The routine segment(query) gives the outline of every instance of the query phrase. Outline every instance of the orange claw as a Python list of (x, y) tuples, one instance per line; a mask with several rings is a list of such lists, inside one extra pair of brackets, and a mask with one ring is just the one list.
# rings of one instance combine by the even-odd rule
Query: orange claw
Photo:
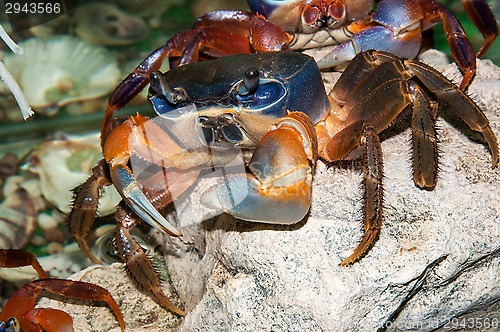
[(9, 299), (0, 313), (0, 325), (5, 324), (6, 329), (10, 326), (18, 325), (22, 331), (55, 331), (73, 331), (73, 319), (66, 313), (57, 309), (45, 308), (34, 308), (36, 301), (43, 290), (49, 291), (54, 294), (74, 299), (97, 301), (104, 301), (110, 306), (118, 320), (121, 330), (124, 331), (124, 323), (123, 316), (117, 304), (107, 290), (97, 285), (84, 282), (62, 279), (48, 278), (46, 273), (32, 254), (20, 250), (12, 249), (0, 249), (0, 267), (15, 267), (32, 265), (43, 278), (26, 284), (15, 292)]
[(260, 52), (269, 51), (277, 52), (286, 49), (292, 40), (294, 38), (285, 32), (279, 27), (273, 23), (267, 20), (264, 16), (257, 14), (251, 19), (250, 36), (250, 42), (255, 50)]

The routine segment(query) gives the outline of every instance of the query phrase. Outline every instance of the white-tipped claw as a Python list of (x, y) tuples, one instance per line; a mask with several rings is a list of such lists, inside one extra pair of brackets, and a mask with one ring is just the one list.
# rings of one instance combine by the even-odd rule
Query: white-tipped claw
[(129, 207), (143, 220), (153, 227), (174, 236), (182, 236), (182, 233), (165, 219), (152, 204), (141, 190), (138, 182), (128, 168), (124, 166), (117, 166), (111, 173), (114, 185)]

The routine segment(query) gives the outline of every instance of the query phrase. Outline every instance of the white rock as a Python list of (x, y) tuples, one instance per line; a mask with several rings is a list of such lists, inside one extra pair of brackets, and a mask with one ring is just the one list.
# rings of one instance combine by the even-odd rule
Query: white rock
[[(385, 176), (385, 214), (382, 232), (373, 249), (359, 262), (347, 268), (337, 265), (354, 250), (362, 234), (360, 174), (354, 171), (320, 166), (315, 181), (311, 213), (306, 221), (290, 227), (238, 222), (229, 217), (221, 217), (207, 228), (205, 253), (199, 264), (215, 264), (206, 284), (206, 292), (180, 326), (180, 331), (373, 331), (379, 329), (411, 331), (430, 331), (449, 323), (452, 327), (471, 317), (479, 317), (475, 327), (482, 325), (500, 326), (499, 308), (489, 310), (500, 298), (500, 206), (500, 170), (491, 168), (491, 159), (487, 147), (472, 141), (462, 132), (439, 118), (440, 156), (439, 182), (434, 191), (421, 191), (413, 184), (410, 160), (410, 130), (383, 141)], [(500, 136), (500, 70), (488, 61), (479, 61), (477, 76), (469, 91), (490, 119), (494, 133)], [(442, 68), (448, 77), (458, 77), (455, 65)], [(175, 284), (177, 266), (173, 257), (167, 257)], [(198, 273), (196, 265), (191, 276)], [(179, 286), (184, 283), (179, 275)]]

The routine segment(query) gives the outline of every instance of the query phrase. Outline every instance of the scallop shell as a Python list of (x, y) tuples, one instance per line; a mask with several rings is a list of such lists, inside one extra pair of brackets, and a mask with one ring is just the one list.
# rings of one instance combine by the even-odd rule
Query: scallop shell
[(4, 63), (25, 94), (30, 106), (36, 109), (55, 108), (74, 102), (102, 97), (112, 91), (119, 82), (120, 73), (117, 61), (107, 50), (99, 46), (95, 46), (75, 37), (67, 36), (54, 36), (48, 39), (36, 38), (29, 39), (19, 44), (24, 50), (24, 56), (16, 56), (6, 55)]
[(5, 199), (0, 205), (0, 227), (2, 230), (0, 234), (0, 248), (23, 248), (28, 242), (35, 228), (36, 224), (37, 211), (34, 203), (27, 191), (21, 187), (17, 187), (16, 190), (8, 194)]
[(96, 44), (108, 46), (128, 45), (138, 42), (146, 38), (148, 33), (148, 28), (145, 22), (140, 18), (129, 14), (121, 10), (112, 4), (102, 3), (89, 3), (77, 7), (74, 14), (75, 26), (75, 31), (78, 36), (87, 41)]
[[(40, 181), (40, 188), (44, 199), (61, 211), (65, 213), (69, 213), (71, 209), (71, 205), (73, 198), (73, 189), (85, 182), (90, 175), (91, 170), (102, 157), (99, 134), (92, 134), (83, 136), (69, 136), (64, 139), (48, 141), (41, 144), (32, 154), (29, 161), (24, 165), (24, 169), (28, 170), (33, 173), (38, 174)], [(104, 188), (99, 201), (98, 215), (102, 216), (114, 213), (116, 204), (117, 205), (121, 198), (112, 185)]]

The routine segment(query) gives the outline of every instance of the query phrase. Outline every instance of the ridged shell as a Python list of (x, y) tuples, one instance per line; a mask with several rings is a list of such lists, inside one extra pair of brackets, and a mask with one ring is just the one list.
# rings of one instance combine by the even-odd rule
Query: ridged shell
[(24, 56), (15, 56), (7, 55), (5, 59), (5, 65), (19, 84), (24, 92), (29, 103), (33, 108), (59, 107), (72, 102), (80, 101), (97, 98), (109, 93), (115, 88), (119, 81), (120, 73), (116, 59), (104, 48), (92, 45), (75, 37), (67, 36), (54, 36), (48, 39), (36, 38), (29, 39), (19, 44), (24, 50)]
[[(74, 18), (76, 24), (75, 31), (78, 36), (85, 40), (94, 44), (109, 46), (126, 45), (135, 43), (140, 41), (147, 37), (148, 29), (146, 24), (143, 19), (136, 17), (121, 10), (114, 5), (106, 3), (91, 3), (78, 6), (75, 11)], [(145, 6), (142, 2), (138, 5), (143, 7)]]
[[(73, 189), (83, 183), (90, 175), (91, 170), (102, 156), (99, 137), (99, 133), (82, 136), (70, 136), (60, 140), (55, 140), (44, 142), (37, 147), (32, 153), (29, 161), (25, 164), (24, 168), (38, 175), (40, 179), (40, 187), (44, 199), (64, 213), (69, 213), (71, 209), (71, 204), (73, 197)], [(107, 215), (114, 212), (116, 206), (121, 199), (114, 187), (110, 186), (103, 189), (99, 202), (98, 215)]]

